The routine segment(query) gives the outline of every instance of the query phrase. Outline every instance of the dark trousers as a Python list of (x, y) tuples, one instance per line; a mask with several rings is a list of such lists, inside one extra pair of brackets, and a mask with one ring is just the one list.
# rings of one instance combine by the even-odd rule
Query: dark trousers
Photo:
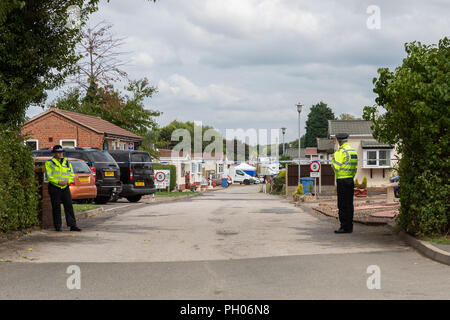
[(338, 208), (339, 210), (339, 218), (342, 228), (346, 230), (353, 230), (353, 223), (354, 207), (353, 203), (354, 189), (354, 183), (353, 178), (345, 178), (343, 179), (337, 179)]
[(55, 229), (60, 229), (62, 224), (61, 215), (61, 202), (63, 203), (64, 207), (66, 222), (68, 227), (76, 226), (76, 221), (72, 204), (72, 200), (69, 186), (63, 189), (62, 189), (55, 186), (49, 183), (48, 188), (51, 200), (52, 208), (53, 220)]

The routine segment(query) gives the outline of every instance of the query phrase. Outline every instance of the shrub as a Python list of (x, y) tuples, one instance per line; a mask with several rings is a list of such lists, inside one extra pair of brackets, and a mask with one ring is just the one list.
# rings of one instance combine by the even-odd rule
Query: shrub
[(7, 232), (20, 230), (34, 226), (39, 225), (38, 212), (38, 203), (39, 199), (38, 190), (38, 184), (35, 178), (34, 171), (34, 164), (30, 148), (24, 145), (24, 138), (19, 135), (16, 131), (0, 126), (0, 137), (0, 232)]
[(278, 176), (278, 178), (283, 178), (283, 180), (286, 176), (286, 170), (282, 170), (282, 172), (281, 170)]
[[(407, 56), (400, 67), (393, 72), (386, 68), (379, 68), (378, 77), (374, 79), (374, 91), (377, 95), (375, 106), (364, 107), (364, 118), (373, 122), (373, 133), (376, 140), (396, 146), (401, 159), (397, 165), (401, 183), (400, 198), (401, 205), (397, 223), (403, 230), (414, 235), (423, 236), (435, 236), (441, 234), (447, 234), (450, 230), (450, 144), (450, 74), (450, 38), (444, 38), (436, 45), (424, 45), (415, 41), (405, 45)], [(379, 112), (378, 105), (384, 109)]]
[(364, 177), (361, 185), (361, 189), (366, 189), (367, 187), (367, 179), (365, 175)]
[(302, 184), (299, 184), (297, 188), (294, 193), (295, 194), (303, 195), (304, 193)]
[(354, 186), (355, 188), (359, 188), (359, 183), (358, 179), (355, 179), (354, 182)]
[(281, 191), (282, 189), (285, 184), (285, 178), (283, 177), (278, 176), (278, 177), (273, 179), (272, 184), (272, 191), (276, 193), (282, 192)]

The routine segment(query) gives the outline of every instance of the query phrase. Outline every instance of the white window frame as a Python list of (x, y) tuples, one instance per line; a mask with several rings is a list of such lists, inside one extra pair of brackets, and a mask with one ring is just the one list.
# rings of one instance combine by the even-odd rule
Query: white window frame
[(68, 141), (74, 142), (74, 147), (77, 147), (77, 140), (75, 139), (61, 139), (60, 141), (60, 145), (64, 147), (63, 145), (63, 141), (69, 142)]
[[(392, 168), (392, 159), (393, 149), (364, 149), (363, 152), (363, 168)], [(388, 165), (381, 166), (379, 165), (380, 157), (380, 151), (388, 151), (389, 153)], [(368, 155), (367, 153), (371, 151), (375, 151), (376, 153), (376, 160), (375, 158), (376, 164), (374, 165), (369, 165), (368, 162)]]
[(218, 171), (219, 173), (223, 173), (224, 171), (224, 164), (223, 163), (219, 163), (218, 166)]
[(27, 145), (26, 143), (29, 142), (36, 142), (36, 150), (39, 150), (39, 140), (35, 139), (29, 139), (25, 141), (24, 144)]
[(180, 171), (181, 177), (185, 177), (186, 171), (185, 165), (186, 164), (182, 163), (180, 165)]
[(202, 172), (202, 164), (200, 161), (197, 165), (197, 173), (201, 174)]
[(191, 174), (195, 174), (196, 172), (197, 163), (193, 162), (191, 164)]

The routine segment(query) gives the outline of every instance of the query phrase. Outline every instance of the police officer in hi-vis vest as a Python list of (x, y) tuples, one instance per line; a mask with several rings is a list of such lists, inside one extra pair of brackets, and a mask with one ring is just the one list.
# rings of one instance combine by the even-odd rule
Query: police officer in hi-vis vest
[(353, 179), (356, 174), (358, 162), (358, 156), (356, 150), (351, 147), (347, 142), (348, 134), (344, 133), (337, 133), (336, 138), (340, 147), (334, 154), (334, 157), (331, 162), (332, 167), (336, 176), (338, 205), (339, 212), (340, 228), (334, 232), (339, 234), (344, 233), (352, 233), (353, 229), (353, 220), (354, 208), (353, 204), (354, 186), (354, 181)]
[(63, 155), (63, 148), (59, 144), (53, 147), (52, 152), (55, 156), (51, 159), (46, 161), (45, 166), (47, 180), (49, 181), (48, 188), (51, 200), (54, 226), (56, 231), (61, 231), (61, 227), (62, 223), (61, 218), (61, 202), (63, 203), (67, 225), (70, 227), (70, 231), (82, 231), (77, 226), (73, 208), (69, 184), (74, 181), (74, 174), (72, 166)]

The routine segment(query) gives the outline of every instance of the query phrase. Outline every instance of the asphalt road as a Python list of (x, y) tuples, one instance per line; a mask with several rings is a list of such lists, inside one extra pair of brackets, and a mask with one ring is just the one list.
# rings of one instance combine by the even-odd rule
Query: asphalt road
[[(225, 190), (210, 192), (188, 200), (171, 203), (132, 206), (80, 221), (82, 233), (43, 231), (35, 232), (18, 240), (4, 243), (0, 246), (0, 272), (0, 299), (450, 299), (450, 267), (425, 258), (405, 244), (388, 228), (356, 225), (353, 234), (335, 235), (332, 231), (338, 227), (337, 221), (295, 207), (281, 197), (258, 193), (258, 186), (234, 186)], [(367, 272), (368, 266), (378, 266), (380, 273), (380, 289), (368, 289), (366, 280), (373, 275)], [(67, 273), (67, 268), (73, 265), (80, 271), (80, 289), (68, 289), (67, 280), (77, 274)]]

